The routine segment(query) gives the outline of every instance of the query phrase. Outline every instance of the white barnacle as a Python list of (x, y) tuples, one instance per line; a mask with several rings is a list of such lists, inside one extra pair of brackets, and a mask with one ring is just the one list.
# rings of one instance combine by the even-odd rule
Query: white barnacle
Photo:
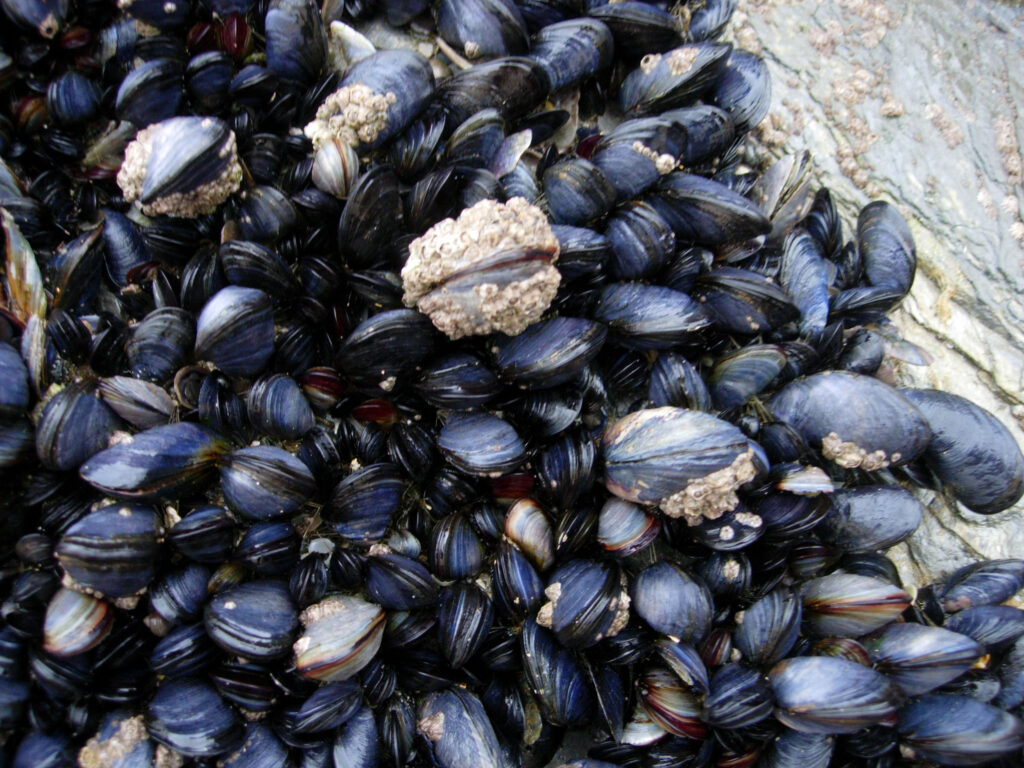
[(451, 338), (500, 332), (510, 335), (519, 334), (544, 314), (557, 292), (561, 275), (554, 266), (558, 253), (558, 242), (543, 211), (522, 198), (514, 197), (505, 203), (486, 199), (463, 211), (457, 219), (444, 219), (410, 244), (409, 257), (402, 271), (405, 304), (427, 314), (436, 327)]
[(331, 140), (337, 140), (354, 147), (372, 142), (387, 128), (389, 108), (398, 101), (394, 92), (377, 93), (364, 83), (353, 83), (344, 86), (329, 95), (318, 109), (314, 120), (305, 126), (304, 132), (316, 148)]

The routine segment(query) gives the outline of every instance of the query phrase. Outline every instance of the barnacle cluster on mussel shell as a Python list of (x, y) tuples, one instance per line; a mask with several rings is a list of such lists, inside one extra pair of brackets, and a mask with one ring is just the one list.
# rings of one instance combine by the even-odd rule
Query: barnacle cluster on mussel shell
[[(957, 394), (894, 387), (891, 360), (910, 353), (885, 318), (912, 285), (917, 258), (909, 228), (894, 205), (875, 201), (862, 210), (850, 240), (828, 189), (814, 189), (807, 155), (748, 168), (747, 134), (766, 115), (771, 94), (765, 62), (720, 40), (736, 0), (590, 3), (544, 0), (274, 0), (0, 0), (0, 223), (4, 261), (0, 316), (0, 765), (140, 768), (144, 766), (537, 768), (549, 764), (572, 729), (590, 736), (589, 755), (564, 763), (572, 768), (750, 766), (1020, 765), (1024, 759), (1024, 611), (1006, 603), (1024, 586), (1024, 560), (978, 561), (921, 590), (905, 586), (882, 550), (911, 536), (924, 512), (913, 485), (944, 491), (975, 513), (998, 514), (1024, 493), (1024, 457), (1004, 425)], [(378, 16), (413, 44), (394, 46)]]

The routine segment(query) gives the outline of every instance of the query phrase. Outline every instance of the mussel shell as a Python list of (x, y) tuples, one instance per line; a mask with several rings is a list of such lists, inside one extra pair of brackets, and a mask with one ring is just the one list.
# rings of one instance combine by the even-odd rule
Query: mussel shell
[(215, 594), (205, 608), (204, 621), (208, 635), (212, 640), (229, 653), (255, 660), (268, 660), (286, 655), (290, 648), (298, 621), (296, 608), (285, 584), (273, 581), (252, 581)]
[(136, 428), (143, 430), (169, 423), (175, 411), (175, 403), (166, 390), (153, 383), (125, 376), (115, 376), (100, 380), (98, 387), (99, 394), (107, 405), (123, 419)]
[(431, 693), (420, 703), (417, 713), (417, 730), (427, 743), (430, 755), (435, 765), (445, 768), (469, 768), (473, 766), (491, 766), (495, 768), (512, 768), (512, 759), (502, 747), (480, 700), (471, 692), (454, 687), (445, 691)]
[(397, 467), (393, 464), (385, 462), (362, 467), (346, 477), (334, 488), (324, 508), (325, 517), (334, 524), (336, 531), (345, 539), (358, 542), (369, 543), (383, 537), (400, 503), (405, 484)]
[(90, 650), (103, 641), (112, 628), (114, 616), (111, 606), (104, 601), (63, 587), (55, 593), (47, 607), (43, 628), (43, 648), (49, 653), (59, 656), (74, 656)]
[(890, 584), (871, 577), (838, 572), (805, 582), (801, 587), (801, 596), (804, 608), (804, 618), (811, 633), (822, 636), (860, 637), (894, 620), (909, 606), (911, 599), (907, 593)]
[(537, 61), (548, 76), (553, 92), (576, 85), (588, 78), (602, 74), (612, 64), (613, 52), (612, 32), (604, 22), (594, 18), (577, 18), (544, 25), (533, 37), (531, 41), (529, 57)]
[(855, 552), (886, 549), (907, 538), (917, 529), (923, 515), (923, 507), (913, 494), (898, 486), (883, 486), (879, 485), (837, 490), (832, 496), (832, 508), (817, 529), (823, 541), (840, 547), (849, 552)]
[[(812, 447), (821, 447), (825, 456), (847, 468), (858, 467), (868, 470), (911, 462), (925, 450), (931, 437), (931, 430), (919, 409), (903, 394), (876, 379), (842, 371), (833, 371), (817, 374), (789, 383), (772, 398), (769, 407), (775, 417), (795, 427)], [(838, 401), (845, 405), (840, 410), (834, 406)]]
[(101, 508), (87, 515), (67, 529), (55, 548), (55, 554), (61, 566), (78, 587), (113, 598), (131, 596), (143, 590), (153, 578), (158, 547), (157, 538), (159, 531), (158, 517), (151, 508), (124, 504), (117, 504)]
[(570, 651), (559, 646), (553, 634), (539, 625), (532, 619), (528, 619), (523, 626), (521, 638), (522, 662), (528, 683), (537, 699), (545, 719), (552, 724), (570, 727), (581, 727), (587, 723), (592, 714), (594, 703), (593, 695), (580, 666)]
[(496, 108), (505, 120), (514, 120), (528, 114), (550, 91), (550, 81), (539, 64), (528, 58), (511, 56), (494, 59), (453, 75), (438, 84), (436, 95), (453, 125), (459, 125), (472, 115), (486, 108)]
[(546, 388), (560, 385), (574, 378), (600, 351), (606, 339), (607, 329), (602, 325), (586, 319), (561, 316), (532, 324), (523, 333), (513, 336), (498, 335), (493, 342), (495, 362), (504, 378), (523, 388)]
[(944, 583), (940, 593), (942, 607), (948, 614), (974, 606), (999, 604), (1016, 594), (1024, 585), (1024, 559), (1000, 559), (994, 560), (982, 561), (959, 568), (950, 575)]
[(485, 641), (494, 619), (494, 610), (490, 599), (480, 586), (469, 583), (456, 583), (442, 591), (438, 609), (438, 637), (442, 652), (450, 665), (457, 669), (466, 664), (477, 652)]
[(802, 605), (799, 597), (787, 588), (779, 587), (753, 604), (743, 612), (742, 620), (733, 632), (733, 641), (747, 662), (759, 665), (771, 665), (786, 657), (797, 642), (802, 615)]
[(695, 643), (704, 638), (711, 626), (714, 608), (710, 592), (704, 584), (689, 575), (678, 565), (665, 561), (647, 567), (633, 580), (630, 590), (633, 610), (656, 631), (685, 643)]
[(857, 239), (858, 249), (864, 265), (864, 273), (871, 286), (892, 288), (901, 297), (909, 292), (916, 268), (916, 248), (908, 224), (895, 206), (884, 201), (873, 201), (860, 211), (857, 222)]
[(881, 674), (871, 669), (840, 658), (813, 656), (786, 659), (776, 665), (768, 675), (776, 701), (775, 717), (789, 727), (804, 733), (829, 734), (853, 733), (886, 720), (896, 712), (897, 692), (893, 685)]
[(499, 475), (508, 473), (520, 465), (526, 456), (526, 450), (518, 434), (512, 426), (498, 417), (488, 413), (466, 413), (452, 412), (437, 438), (438, 446), (447, 459), (461, 470), (473, 475)]
[(306, 609), (300, 616), (306, 630), (294, 645), (296, 669), (301, 676), (324, 682), (345, 680), (357, 673), (369, 663), (380, 648), (386, 616), (380, 606), (355, 597), (334, 595)]
[(685, 294), (662, 286), (653, 286), (636, 283), (615, 283), (605, 287), (601, 292), (594, 314), (595, 318), (608, 325), (621, 344), (638, 349), (668, 349), (681, 344), (695, 344), (700, 338), (699, 332), (711, 326), (711, 319), (701, 305)]
[(207, 301), (198, 317), (195, 356), (199, 360), (208, 359), (229, 376), (252, 376), (261, 371), (274, 351), (274, 325), (271, 299), (260, 290), (236, 286), (229, 286), (222, 289)]
[(164, 681), (146, 708), (146, 727), (152, 739), (190, 757), (213, 757), (239, 746), (243, 737), (243, 727), (231, 707), (222, 700), (213, 687), (197, 678), (184, 678)]
[(631, 117), (649, 114), (687, 105), (696, 101), (713, 86), (732, 50), (732, 46), (701, 42), (681, 46), (663, 54), (653, 53), (645, 56), (640, 66), (627, 75), (620, 88), (618, 100), (623, 111)]
[(914, 758), (949, 766), (975, 765), (989, 762), (1019, 751), (1024, 742), (1024, 723), (1017, 717), (987, 704), (965, 697), (933, 694), (909, 703), (900, 710), (897, 728), (901, 744)]
[(511, 0), (441, 0), (435, 8), (437, 29), (442, 38), (469, 59), (486, 58), (526, 53), (528, 46), (526, 25), (518, 8)]
[(927, 693), (964, 674), (984, 655), (984, 648), (969, 637), (946, 629), (909, 624), (892, 624), (864, 643), (875, 669), (884, 674), (908, 697)]
[(422, 361), (431, 355), (434, 347), (435, 333), (430, 320), (419, 312), (407, 309), (397, 309), (383, 312), (369, 318), (356, 327), (343, 343), (336, 356), (336, 366), (361, 390), (378, 394), (392, 391), (398, 382), (416, 370)]
[(705, 720), (712, 726), (725, 729), (749, 727), (771, 716), (774, 703), (770, 686), (761, 673), (739, 664), (732, 663), (720, 667), (710, 680), (710, 691), (704, 700)]
[(497, 377), (479, 357), (467, 352), (450, 352), (425, 363), (424, 372), (414, 387), (426, 401), (438, 408), (469, 409), (483, 405), (500, 392), (501, 386)]
[(707, 735), (707, 727), (703, 719), (700, 703), (689, 686), (682, 682), (675, 674), (665, 667), (655, 666), (648, 669), (637, 678), (638, 702), (652, 721), (669, 733), (691, 739), (704, 739)]
[(966, 507), (981, 514), (997, 513), (1015, 504), (1024, 494), (1024, 456), (1013, 437), (1006, 427), (988, 411), (957, 395), (933, 390), (903, 390), (903, 394), (920, 410), (932, 432), (932, 437), (922, 457), (925, 463)]
[(616, 634), (628, 621), (629, 598), (625, 591), (618, 568), (612, 563), (577, 559), (568, 561), (551, 574), (545, 593), (550, 602), (541, 608), (537, 615), (538, 623), (550, 628), (563, 646), (571, 648), (584, 648), (592, 646), (607, 636)]

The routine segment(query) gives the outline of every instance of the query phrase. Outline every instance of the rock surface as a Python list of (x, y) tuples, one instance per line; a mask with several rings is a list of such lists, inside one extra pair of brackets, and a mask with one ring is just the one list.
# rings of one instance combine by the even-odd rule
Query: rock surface
[[(918, 248), (918, 271), (912, 291), (893, 320), (903, 335), (935, 358), (929, 367), (894, 363), (897, 380), (911, 386), (933, 387), (963, 395), (994, 413), (1024, 446), (1024, 200), (1021, 151), (1024, 128), (1016, 110), (1024, 103), (1024, 85), (1017, 75), (1024, 64), (1024, 7), (988, 1), (914, 0), (742, 0), (728, 32), (733, 43), (765, 57), (772, 75), (772, 110), (758, 130), (763, 151), (775, 155), (809, 149), (820, 181), (831, 189), (841, 208), (849, 237), (858, 209), (873, 198), (895, 203), (910, 224)], [(908, 587), (924, 585), (975, 559), (1020, 556), (1024, 532), (1024, 504), (989, 518), (974, 514), (934, 494), (923, 495), (929, 512), (912, 539), (890, 551)]]

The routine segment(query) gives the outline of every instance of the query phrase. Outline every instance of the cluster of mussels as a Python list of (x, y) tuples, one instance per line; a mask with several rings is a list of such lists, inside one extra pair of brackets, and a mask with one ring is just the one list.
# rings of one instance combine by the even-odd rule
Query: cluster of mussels
[[(1002, 604), (1024, 587), (1024, 559), (975, 563), (918, 592), (906, 591), (884, 549), (912, 534), (923, 512), (910, 484), (939, 489), (977, 513), (1000, 513), (1024, 493), (1024, 456), (992, 414), (955, 395), (893, 386), (891, 360), (925, 357), (886, 326), (885, 314), (909, 292), (917, 259), (906, 221), (884, 201), (863, 208), (849, 243), (827, 189), (812, 194), (808, 157), (786, 157), (759, 174), (742, 165), (748, 131), (766, 115), (770, 90), (765, 63), (718, 40), (736, 1), (657, 4), (568, 0), (348, 0), (120, 0), (0, 0), (0, 223), (5, 241), (0, 343), (0, 467), (3, 471), (0, 660), (0, 764), (17, 768), (174, 766), (527, 768), (549, 764), (569, 730), (586, 729), (596, 741), (574, 767), (1021, 765), (1024, 742), (1024, 611)], [(383, 33), (401, 26), (415, 49), (376, 47), (343, 18)]]

